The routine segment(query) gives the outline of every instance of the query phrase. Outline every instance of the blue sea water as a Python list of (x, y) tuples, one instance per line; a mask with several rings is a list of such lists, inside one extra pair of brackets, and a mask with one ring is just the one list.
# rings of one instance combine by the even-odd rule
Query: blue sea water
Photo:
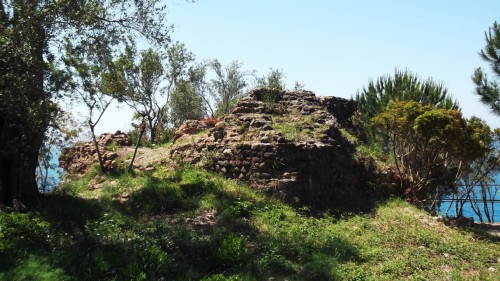
[[(47, 192), (49, 192), (55, 188), (61, 181), (61, 175), (62, 177), (64, 171), (63, 170), (59, 165), (59, 161), (58, 161), (60, 154), (60, 150), (56, 149), (55, 148), (51, 154), (51, 157), (50, 164), (52, 168), (48, 169), (48, 185), (46, 191)], [(39, 183), (39, 187), (41, 190), (41, 183)]]
[[(445, 216), (448, 209), (448, 216), (455, 217), (456, 213), (455, 202), (443, 202), (440, 208), (441, 215)], [(496, 201), (491, 207), (491, 203), (488, 203), (488, 209), (491, 216), (493, 213), (493, 222), (500, 222), (500, 201)], [(470, 202), (465, 202), (463, 209), (463, 216), (468, 218), (472, 217), (475, 222), (480, 222), (480, 217), (476, 214), (471, 206)], [(482, 201), (478, 202), (479, 210), (483, 217), (483, 221), (487, 221), (486, 217), (484, 213), (483, 205)], [(494, 199), (496, 200), (500, 200), (500, 191), (499, 189)], [(477, 194), (481, 194), (479, 188), (473, 191)], [(490, 187), (493, 192), (496, 187), (492, 186), (494, 187)], [(500, 175), (497, 179), (497, 182), (500, 182)], [(490, 193), (494, 195), (494, 192)]]

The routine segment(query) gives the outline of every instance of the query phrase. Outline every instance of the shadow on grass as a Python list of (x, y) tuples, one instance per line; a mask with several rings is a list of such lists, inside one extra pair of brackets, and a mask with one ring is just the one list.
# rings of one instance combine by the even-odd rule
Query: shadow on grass
[[(348, 240), (334, 234), (321, 238), (323, 243), (316, 243), (314, 237), (316, 231), (323, 236), (328, 235), (314, 217), (306, 217), (297, 210), (264, 195), (236, 185), (228, 187), (222, 186), (228, 183), (205, 172), (190, 171), (178, 178), (159, 178), (147, 174), (142, 188), (130, 194), (128, 199), (123, 201), (107, 199), (84, 199), (61, 193), (46, 195), (37, 209), (28, 216), (35, 219), (49, 223), (30, 243), (18, 244), (1, 253), (9, 257), (13, 262), (1, 267), (3, 271), (11, 272), (25, 268), (14, 261), (30, 261), (32, 255), (36, 255), (35, 264), (45, 264), (48, 260), (51, 267), (46, 270), (62, 269), (66, 275), (79, 280), (156, 280), (160, 279), (175, 280), (199, 280), (204, 277), (218, 274), (244, 276), (257, 280), (279, 277), (306, 280), (329, 280), (333, 269), (341, 262), (349, 260), (359, 260), (358, 250)], [(196, 222), (185, 220), (185, 215), (200, 208), (202, 202), (210, 208), (217, 209), (216, 215), (208, 224), (211, 231), (203, 233), (197, 231)], [(267, 227), (274, 231), (264, 231), (254, 222), (259, 216), (265, 216)], [(164, 218), (164, 214), (177, 218), (176, 222)], [(33, 245), (44, 246), (34, 250)]]
[(176, 214), (197, 209), (203, 196), (210, 192), (214, 191), (216, 187), (214, 183), (205, 179), (194, 179), (187, 183), (166, 179), (157, 178), (152, 176), (147, 176), (145, 183), (140, 189), (130, 194), (129, 199), (123, 202), (115, 202), (113, 206), (128, 216), (137, 218), (141, 216), (152, 216), (166, 214)]
[(488, 241), (497, 243), (500, 242), (500, 224), (496, 223), (497, 224), (479, 223), (475, 223), (470, 226), (463, 226), (459, 225), (455, 226), (463, 230), (473, 233), (476, 238)]
[[(170, 280), (196, 279), (220, 267), (217, 263), (217, 244), (220, 239), (214, 236), (209, 239), (200, 237), (188, 227), (182, 224), (174, 225), (165, 220), (153, 220), (149, 221), (137, 220), (137, 211), (146, 216), (166, 212), (174, 214), (180, 209), (190, 208), (194, 203), (186, 203), (181, 199), (187, 195), (177, 191), (173, 186), (166, 185), (151, 178), (143, 190), (138, 191), (131, 197), (136, 199), (124, 203), (93, 199), (84, 199), (64, 194), (52, 194), (44, 197), (37, 209), (29, 214), (14, 214), (17, 228), (22, 227), (23, 231), (18, 231), (6, 238), (15, 242), (10, 246), (0, 247), (0, 257), (11, 260), (8, 264), (2, 262), (0, 276), (16, 281), (23, 276), (47, 275), (60, 270), (75, 280), (144, 280), (158, 280), (162, 278)], [(49, 260), (49, 265), (41, 270), (46, 272), (32, 272), (33, 264), (46, 265)], [(18, 234), (26, 238), (11, 236)]]
[[(263, 231), (255, 226), (252, 220), (261, 213), (276, 208), (276, 213), (285, 212), (298, 213), (297, 209), (291, 208), (285, 204), (261, 194), (239, 186), (234, 186), (228, 189), (223, 187), (224, 183), (217, 178), (212, 178), (205, 172), (191, 172), (187, 180), (179, 178), (171, 180), (149, 177), (141, 189), (131, 194), (128, 201), (121, 203), (115, 203), (115, 207), (127, 215), (137, 219), (156, 217), (149, 222), (158, 223), (160, 219), (167, 224), (169, 219), (160, 215), (178, 216), (198, 209), (202, 201), (211, 198), (210, 207), (217, 210), (217, 217), (208, 223), (210, 231), (200, 231), (199, 225), (191, 220), (178, 220), (154, 235), (170, 236), (177, 250), (173, 254), (179, 263), (175, 269), (191, 273), (190, 278), (197, 278), (207, 275), (220, 273), (229, 274), (239, 274), (243, 273), (258, 279), (276, 276), (298, 276), (302, 274), (302, 267), (306, 264), (311, 267), (333, 266), (345, 261), (356, 261), (360, 259), (358, 251), (354, 245), (344, 238), (331, 234), (322, 245), (315, 243), (313, 238), (303, 239), (298, 229), (311, 227), (305, 235), (314, 236), (314, 231), (323, 231), (314, 226), (315, 217), (295, 216), (296, 221), (287, 221), (287, 216), (278, 215), (278, 220), (283, 220), (283, 232), (277, 236)], [(290, 225), (298, 224), (292, 230), (284, 229)], [(277, 224), (269, 227), (281, 227)], [(284, 207), (286, 211), (279, 209)]]
[(36, 210), (43, 219), (50, 223), (55, 231), (67, 233), (81, 239), (85, 243), (89, 243), (89, 235), (85, 227), (88, 222), (98, 220), (102, 215), (104, 211), (102, 204), (97, 199), (85, 199), (61, 193), (52, 193), (54, 194), (45, 195), (42, 200), (42, 205)]

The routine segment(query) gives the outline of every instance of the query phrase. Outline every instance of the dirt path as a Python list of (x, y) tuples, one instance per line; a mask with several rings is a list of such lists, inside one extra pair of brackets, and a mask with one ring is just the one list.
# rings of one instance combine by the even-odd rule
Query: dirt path
[[(134, 161), (134, 166), (142, 167), (144, 168), (152, 166), (155, 163), (159, 163), (166, 162), (169, 158), (169, 153), (170, 149), (167, 147), (157, 147), (155, 148), (139, 147), (137, 153), (136, 157)], [(135, 148), (136, 147), (121, 147), (118, 153), (120, 158), (128, 160), (132, 158)]]

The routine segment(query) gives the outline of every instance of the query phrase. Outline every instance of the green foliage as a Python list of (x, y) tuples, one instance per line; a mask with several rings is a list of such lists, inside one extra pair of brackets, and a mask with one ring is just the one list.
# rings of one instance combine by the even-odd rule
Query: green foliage
[(219, 246), (217, 250), (217, 255), (221, 262), (225, 266), (231, 266), (240, 265), (247, 262), (249, 257), (249, 253), (246, 247), (246, 243), (244, 237), (237, 236), (233, 233), (229, 233), (224, 235), (219, 243)]
[(344, 137), (345, 138), (351, 143), (354, 144), (358, 144), (359, 142), (359, 138), (349, 132), (348, 130), (344, 128), (340, 128), (339, 130)]
[(430, 106), (424, 106), (419, 103), (412, 101), (410, 102), (395, 102), (390, 104), (386, 110), (373, 118), (373, 124), (387, 134), (393, 153), (394, 161), (399, 173), (407, 186), (405, 193), (408, 198), (416, 202), (445, 193), (452, 185), (455, 178), (456, 170), (464, 163), (470, 162), (484, 154), (484, 144), (479, 135), (472, 133), (475, 129), (470, 127), (462, 117), (461, 113), (455, 110), (437, 109)]
[(263, 103), (264, 112), (269, 113), (267, 114), (282, 115), (286, 112), (286, 110), (283, 106), (278, 104), (277, 102), (281, 93), (281, 92), (275, 90), (275, 89), (271, 89), (273, 90), (263, 92), (261, 96), (261, 100)]
[(152, 144), (149, 140), (145, 135), (142, 135), (141, 139), (139, 141), (140, 132), (141, 128), (137, 127), (135, 127), (133, 128), (127, 132), (127, 134), (130, 138), (133, 145), (136, 144), (143, 147), (150, 147)]
[(498, 78), (500, 78), (500, 36), (500, 25), (496, 22), (494, 22), (492, 27), (490, 27), (488, 32), (485, 32), (486, 47), (480, 51), (480, 55), (483, 60), (489, 64), (494, 76), (493, 80), (489, 80), (488, 76), (481, 68), (477, 68), (471, 78), (476, 85), (475, 93), (480, 96), (482, 103), (490, 107), (490, 108), (496, 115), (500, 115), (500, 87)]
[(436, 108), (451, 109), (459, 110), (458, 102), (452, 99), (444, 85), (436, 82), (431, 79), (423, 80), (413, 73), (406, 70), (404, 71), (396, 70), (394, 76), (384, 76), (380, 77), (375, 81), (370, 81), (367, 87), (356, 93), (355, 98), (358, 103), (358, 109), (360, 113), (360, 124), (368, 136), (369, 143), (380, 141), (379, 139), (379, 133), (374, 130), (371, 125), (371, 118), (384, 111), (389, 104), (394, 101), (415, 101), (424, 105), (428, 105)]
[(176, 89), (174, 91), (171, 96), (170, 102), (171, 114), (172, 121), (175, 127), (180, 126), (184, 121), (189, 120), (200, 120), (204, 117), (205, 113), (203, 110), (203, 101), (199, 94), (195, 92), (195, 89), (193, 85), (185, 82), (177, 85)]
[[(130, 34), (147, 39), (150, 43), (162, 45), (169, 41), (169, 29), (166, 24), (164, 7), (156, 0), (146, 2), (129, 0), (106, 1), (102, 0), (90, 1), (18, 1), (2, 0), (0, 6), (0, 83), (0, 124), (0, 135), (5, 136), (0, 139), (0, 164), (9, 168), (0, 170), (3, 188), (0, 194), (1, 204), (12, 204), (12, 200), (20, 194), (26, 197), (36, 197), (37, 191), (35, 170), (39, 152), (48, 127), (55, 119), (56, 113), (59, 109), (56, 105), (62, 98), (64, 92), (68, 92), (72, 88), (77, 91), (96, 91), (89, 96), (95, 96), (98, 92), (95, 86), (99, 72), (103, 70), (100, 66), (106, 63), (114, 50), (119, 49)], [(67, 61), (75, 68), (71, 71), (82, 79), (77, 82), (69, 80), (73, 75), (63, 67), (64, 45), (71, 46), (70, 53), (79, 59)], [(95, 100), (88, 99), (91, 105)], [(9, 180), (16, 178), (20, 180)]]
[(206, 80), (206, 74), (210, 63), (195, 63), (195, 57), (193, 53), (187, 50), (184, 44), (176, 43), (167, 50), (168, 72), (167, 76), (168, 84), (166, 88), (168, 105), (171, 110), (171, 114), (169, 122), (177, 126), (185, 120), (192, 119), (199, 119), (204, 116), (214, 116), (215, 112), (210, 97), (211, 86)]
[(457, 102), (452, 100), (443, 84), (437, 83), (430, 79), (423, 81), (415, 74), (408, 71), (402, 71), (396, 70), (394, 76), (390, 77), (386, 76), (379, 77), (376, 81), (370, 81), (367, 87), (356, 94), (355, 98), (359, 104), (359, 110), (365, 115), (372, 117), (383, 111), (388, 104), (393, 101), (415, 101), (420, 103), (438, 108), (451, 109), (459, 109)]
[[(464, 164), (458, 172), (458, 182), (457, 187), (452, 190), (451, 195), (457, 216), (463, 216), (463, 209), (465, 204), (470, 204), (471, 208), (477, 215), (480, 221), (484, 221), (493, 222), (494, 195), (500, 188), (496, 186), (490, 186), (500, 172), (500, 160), (499, 156), (498, 143), (500, 139), (500, 131), (497, 129), (492, 131), (486, 122), (476, 117), (472, 117), (467, 120), (468, 133), (473, 139), (478, 140), (482, 148), (483, 152), (478, 158)], [(483, 212), (479, 212), (482, 208)]]
[(304, 267), (302, 274), (303, 276), (303, 280), (341, 280), (336, 277), (336, 271), (338, 267), (338, 261), (333, 257), (327, 255), (321, 254), (313, 254), (311, 261), (307, 262)]
[(301, 114), (296, 113), (292, 113), (281, 115), (277, 115), (273, 116), (273, 121), (272, 125), (273, 129), (280, 133), (286, 140), (294, 142), (306, 141), (310, 141), (319, 138), (324, 135), (326, 131), (331, 129), (328, 124), (317, 124), (314, 118), (310, 116), (302, 117), (298, 119), (294, 119), (289, 117), (296, 116), (301, 116)]
[(223, 274), (215, 274), (208, 277), (201, 279), (203, 281), (250, 281), (255, 280), (257, 279), (247, 276), (240, 277), (239, 275), (235, 275), (227, 276), (227, 277)]
[(39, 152), (44, 140), (46, 130), (57, 114), (61, 110), (52, 100), (63, 87), (67, 77), (55, 67), (54, 57), (49, 55), (47, 43), (51, 37), (51, 28), (58, 28), (52, 23), (54, 16), (49, 15), (45, 8), (49, 4), (34, 2), (10, 1), (2, 0), (0, 6), (0, 71), (0, 136), (0, 163), (6, 168), (0, 169), (0, 178), (2, 182), (2, 190), (0, 190), (0, 203), (5, 204), (12, 204), (14, 195), (23, 194), (30, 196), (36, 195), (37, 191), (35, 170)]
[(246, 76), (248, 76), (248, 73), (241, 70), (242, 63), (233, 60), (229, 65), (224, 68), (220, 62), (216, 59), (210, 62), (210, 66), (215, 73), (215, 78), (211, 80), (211, 84), (210, 87), (212, 96), (216, 102), (216, 114), (218, 115), (229, 114), (236, 103), (240, 99), (244, 96), (244, 90), (247, 86)]
[(24, 248), (35, 247), (42, 248), (46, 243), (48, 238), (50, 238), (49, 224), (45, 221), (40, 219), (34, 219), (25, 214), (20, 214), (0, 212), (0, 251), (10, 250), (14, 250), (17, 248)]
[(265, 112), (271, 112), (273, 111), (276, 100), (276, 94), (275, 96), (274, 92), (267, 92), (262, 95), (262, 100)]
[(276, 70), (271, 68), (269, 73), (267, 75), (260, 77), (256, 78), (256, 87), (262, 87), (271, 89), (276, 90), (285, 90), (285, 84), (283, 80), (284, 80), (285, 76), (284, 72), (281, 70), (276, 69)]
[(381, 161), (382, 163), (389, 164), (395, 164), (392, 160), (391, 154), (386, 152), (383, 147), (381, 143), (374, 143), (376, 144), (369, 145), (363, 144), (359, 144), (356, 148), (356, 152), (358, 156), (367, 157), (371, 158), (372, 159)]
[(245, 217), (250, 217), (252, 213), (255, 209), (255, 206), (253, 202), (241, 199), (242, 198), (237, 198), (234, 202), (225, 209), (221, 215), (221, 219), (229, 221), (240, 218)]
[(195, 63), (195, 56), (182, 43), (176, 43), (167, 49), (167, 72), (166, 79), (167, 84), (164, 89), (167, 99), (167, 105), (171, 111), (168, 117), (163, 121), (164, 125), (172, 125), (175, 127), (187, 119), (200, 119), (205, 115), (213, 115), (213, 110), (207, 96), (208, 96), (207, 83), (205, 79), (207, 64), (199, 63)]
[(157, 132), (161, 129), (162, 122), (166, 115), (166, 106), (159, 103), (159, 87), (164, 78), (165, 70), (162, 64), (162, 55), (150, 48), (142, 51), (138, 54), (135, 43), (132, 39), (129, 39), (122, 54), (115, 60), (103, 75), (103, 91), (109, 95), (116, 96), (118, 100), (125, 103), (134, 110), (134, 118), (138, 119), (140, 124), (136, 126), (141, 128), (141, 136), (147, 129), (149, 132), (149, 141), (155, 144)]
[(75, 92), (79, 97), (79, 101), (85, 106), (88, 113), (85, 119), (91, 134), (93, 143), (96, 150), (99, 163), (102, 173), (106, 170), (102, 157), (101, 151), (96, 139), (95, 128), (108, 108), (116, 97), (120, 95), (115, 93), (107, 94), (105, 89), (106, 85), (105, 81), (106, 73), (105, 71), (111, 63), (112, 57), (112, 45), (107, 45), (97, 48), (93, 45), (75, 45), (71, 40), (67, 39), (65, 45), (65, 52), (62, 59), (70, 76), (69, 83), (71, 90)]
[(173, 138), (175, 134), (175, 129), (173, 128), (163, 128), (163, 129), (159, 131), (157, 142), (158, 145), (166, 145), (171, 144)]
[(305, 135), (302, 134), (301, 129), (297, 124), (289, 123), (281, 123), (279, 124), (274, 124), (273, 127), (276, 131), (282, 134), (283, 138), (284, 138), (289, 141), (296, 142), (307, 140), (306, 139)]

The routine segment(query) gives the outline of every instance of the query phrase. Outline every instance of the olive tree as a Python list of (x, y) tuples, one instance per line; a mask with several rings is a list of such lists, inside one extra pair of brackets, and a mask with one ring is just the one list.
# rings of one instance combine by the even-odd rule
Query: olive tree
[(271, 68), (269, 73), (266, 75), (259, 77), (256, 78), (256, 87), (261, 87), (270, 88), (278, 90), (285, 90), (286, 87), (284, 82), (285, 74), (282, 70), (274, 69)]
[(2, 0), (0, 6), (0, 96), (0, 183), (0, 203), (11, 205), (14, 200), (22, 200), (37, 197), (36, 170), (40, 149), (43, 143), (46, 131), (57, 110), (55, 105), (66, 85), (65, 70), (60, 68), (60, 57), (57, 52), (68, 39), (75, 46), (92, 46), (96, 48), (121, 45), (130, 34), (143, 37), (150, 43), (163, 44), (169, 41), (169, 28), (166, 23), (164, 7), (159, 0), (144, 1), (134, 0), (118, 0), (114, 1), (98, 0)]
[(161, 55), (150, 48), (142, 51), (139, 53), (134, 42), (130, 41), (127, 45), (123, 53), (114, 61), (103, 75), (104, 92), (111, 96), (116, 96), (121, 102), (125, 102), (128, 106), (134, 110), (134, 118), (139, 120), (139, 136), (129, 168), (131, 172), (140, 141), (147, 128), (150, 132), (150, 140), (153, 144), (155, 141), (157, 129), (165, 114), (165, 107), (160, 105), (158, 89), (163, 78), (164, 71), (162, 63)]
[(215, 78), (211, 79), (211, 93), (216, 102), (216, 113), (221, 115), (230, 113), (236, 102), (244, 96), (245, 92), (244, 91), (248, 84), (246, 78), (250, 73), (241, 70), (242, 64), (237, 61), (233, 61), (225, 67), (216, 59), (208, 63), (215, 73)]
[(103, 75), (105, 92), (109, 95), (117, 97), (120, 102), (124, 102), (135, 111), (134, 117), (141, 120), (141, 124), (144, 123), (144, 130), (149, 129), (149, 139), (153, 144), (156, 140), (156, 135), (158, 128), (166, 113), (165, 107), (161, 102), (159, 90), (160, 84), (164, 78), (164, 71), (161, 54), (150, 48), (139, 52), (135, 44), (132, 40), (126, 47), (124, 51), (113, 63)]
[(103, 88), (103, 76), (112, 59), (111, 50), (103, 47), (97, 48), (91, 45), (75, 46), (69, 40), (65, 47), (66, 51), (62, 59), (67, 68), (67, 72), (71, 77), (68, 83), (72, 91), (79, 97), (79, 101), (85, 106), (88, 111), (85, 122), (88, 126), (97, 156), (101, 172), (105, 172), (106, 170), (99, 145), (96, 138), (95, 129), (97, 125), (116, 96), (106, 94)]
[(196, 93), (196, 89), (191, 83), (187, 82), (183, 82), (178, 84), (171, 96), (170, 104), (171, 112), (171, 118), (174, 126), (177, 127), (181, 125), (184, 121), (189, 120), (199, 120), (205, 116), (205, 112), (203, 110), (203, 101), (201, 97)]

